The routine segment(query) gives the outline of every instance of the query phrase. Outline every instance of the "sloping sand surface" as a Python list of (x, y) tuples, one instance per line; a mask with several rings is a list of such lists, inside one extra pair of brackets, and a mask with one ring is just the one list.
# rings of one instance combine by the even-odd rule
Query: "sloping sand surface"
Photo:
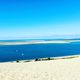
[(0, 63), (0, 80), (80, 80), (80, 58), (75, 58), (71, 59), (62, 59), (58, 60), (42, 61), (33, 62), (21, 63)]

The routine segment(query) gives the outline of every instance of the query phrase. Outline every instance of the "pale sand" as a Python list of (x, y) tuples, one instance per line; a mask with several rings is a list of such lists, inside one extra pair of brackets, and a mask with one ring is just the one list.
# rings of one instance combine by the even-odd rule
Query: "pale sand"
[(60, 44), (59, 43), (61, 44), (64, 43), (62, 44), (66, 43), (70, 43), (72, 41), (39, 41), (35, 42), (0, 42), (0, 45), (19, 45), (23, 44), (21, 45), (28, 44), (44, 44), (49, 43), (53, 43), (58, 44), (56, 43)]
[(67, 44), (73, 42), (80, 42), (80, 40), (54, 40), (52, 41), (36, 41), (24, 42), (0, 42), (0, 45), (18, 45), (31, 44), (42, 44), (51, 43), (60, 44), (64, 43), (62, 44), (66, 43)]
[(0, 80), (80, 80), (80, 57), (76, 57), (78, 58), (68, 59), (61, 59), (57, 60), (43, 61), (32, 62), (22, 63), (9, 63), (11, 62), (7, 63), (0, 63)]
[(57, 44), (62, 43), (70, 43), (66, 41), (41, 41), (39, 42), (0, 42), (0, 45), (19, 45), (23, 44), (21, 45), (28, 44), (40, 44), (53, 43), (59, 43)]

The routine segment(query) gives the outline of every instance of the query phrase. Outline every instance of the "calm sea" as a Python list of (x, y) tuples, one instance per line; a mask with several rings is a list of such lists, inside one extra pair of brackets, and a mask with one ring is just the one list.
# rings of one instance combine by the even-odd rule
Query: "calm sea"
[(33, 44), (19, 45), (0, 45), (0, 62), (11, 61), (20, 60), (33, 59), (38, 58), (53, 57), (65, 56), (70, 55), (76, 55), (80, 54), (80, 42), (73, 42), (69, 43), (61, 43), (63, 44), (59, 43), (55, 43), (57, 44), (53, 43), (39, 44)]

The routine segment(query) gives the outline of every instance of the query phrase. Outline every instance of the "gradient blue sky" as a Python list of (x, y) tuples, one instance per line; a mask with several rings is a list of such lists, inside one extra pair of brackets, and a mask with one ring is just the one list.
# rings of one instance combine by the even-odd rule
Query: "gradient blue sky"
[(80, 1), (78, 0), (0, 0), (0, 39), (9, 39), (26, 38), (34, 38), (41, 37), (39, 38), (46, 36), (52, 36), (50, 37), (57, 35), (75, 35), (80, 34)]

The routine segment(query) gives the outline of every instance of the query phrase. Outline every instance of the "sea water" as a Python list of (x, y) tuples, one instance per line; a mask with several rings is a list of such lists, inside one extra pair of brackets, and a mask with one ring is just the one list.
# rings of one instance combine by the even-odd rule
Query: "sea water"
[(21, 45), (23, 44), (19, 45), (0, 45), (0, 62), (11, 61), (19, 60), (34, 59), (39, 58), (54, 57), (64, 56), (73, 55), (79, 55), (80, 53), (80, 42), (71, 42), (69, 43), (50, 43), (40, 44), (42, 43), (38, 44), (29, 44)]

